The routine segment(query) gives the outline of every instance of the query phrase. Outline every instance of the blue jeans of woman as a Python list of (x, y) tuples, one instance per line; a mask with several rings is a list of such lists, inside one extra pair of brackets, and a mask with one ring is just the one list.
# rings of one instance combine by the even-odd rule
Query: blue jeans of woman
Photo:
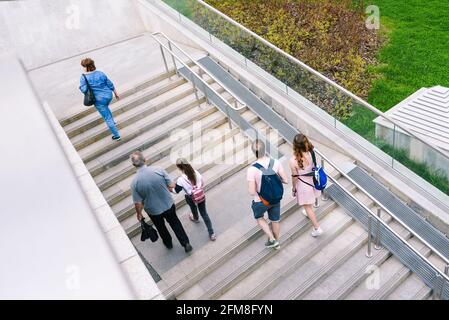
[(114, 137), (120, 137), (120, 135), (117, 129), (116, 124), (113, 118), (113, 116), (109, 108), (110, 99), (106, 100), (107, 99), (100, 99), (102, 100), (97, 100), (95, 106), (98, 111), (103, 118), (109, 129)]
[(214, 232), (210, 218), (208, 215), (206, 208), (206, 201), (201, 202), (203, 203), (195, 204), (194, 202), (191, 197), (192, 196), (185, 195), (186, 201), (190, 208), (194, 219), (197, 220), (199, 219), (198, 210), (199, 208), (199, 211), (208, 230), (209, 235), (215, 234), (214, 233)]

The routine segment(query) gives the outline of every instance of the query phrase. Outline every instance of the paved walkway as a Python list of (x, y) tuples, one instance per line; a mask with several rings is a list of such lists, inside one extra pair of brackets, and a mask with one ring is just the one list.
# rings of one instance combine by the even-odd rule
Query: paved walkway
[[(95, 60), (97, 69), (106, 73), (114, 83), (119, 93), (130, 88), (139, 83), (165, 71), (165, 69), (158, 43), (147, 34), (133, 39), (58, 62), (30, 72), (31, 79), (42, 101), (49, 103), (58, 120), (87, 108), (82, 103), (83, 97), (78, 88), (80, 75), (83, 71), (80, 62), (82, 58), (89, 57)], [(197, 49), (179, 45), (196, 59), (205, 54)], [(173, 64), (169, 62), (169, 68)]]

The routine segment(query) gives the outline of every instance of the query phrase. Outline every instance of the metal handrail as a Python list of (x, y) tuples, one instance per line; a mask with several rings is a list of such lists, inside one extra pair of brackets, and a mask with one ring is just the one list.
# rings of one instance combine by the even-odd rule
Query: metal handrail
[[(346, 173), (341, 170), (337, 165), (315, 148), (314, 150), (317, 154), (334, 168), (345, 178), (361, 191), (367, 196), (380, 208), (397, 221), (400, 225), (409, 231), (409, 232), (443, 260), (446, 265), (449, 265), (449, 260), (440, 252), (436, 249), (407, 225), (387, 208), (380, 202), (376, 199), (367, 191), (355, 181)], [(374, 213), (358, 200), (356, 201), (371, 213), (370, 214), (377, 220), (383, 220)], [(330, 176), (328, 176), (331, 180), (343, 189), (351, 198), (356, 199), (351, 193), (344, 188)], [(434, 265), (429, 261), (433, 268)], [(449, 277), (446, 277), (448, 281), (449, 281)], [(400, 239), (404, 242), (406, 240)], [(435, 267), (438, 271), (440, 269)], [(408, 246), (412, 248), (409, 244)], [(415, 249), (412, 250), (416, 251)]]
[(406, 133), (415, 138), (436, 151), (441, 155), (448, 159), (448, 155), (439, 147), (428, 141), (424, 138), (415, 134), (408, 129), (399, 124), (394, 120), (370, 104), (333, 81), (329, 79), (319, 72), (279, 48), (249, 29), (234, 20), (215, 8), (201, 0), (195, 0), (200, 4), (207, 8), (240, 29), (248, 33), (255, 38), (290, 60), (324, 81), (328, 84), (336, 88), (365, 107), (379, 116), (384, 118)]
[[(206, 87), (214, 93), (218, 97), (223, 101), (228, 108), (226, 108), (227, 115), (229, 126), (232, 130), (231, 118), (229, 115), (229, 107), (237, 112), (246, 107), (246, 106), (238, 108), (239, 107), (234, 107), (225, 99), (213, 88), (206, 82), (204, 81), (202, 77), (197, 74), (177, 55), (168, 47), (160, 41), (155, 35), (151, 35), (157, 43), (159, 43), (162, 55), (167, 72), (169, 71), (166, 61), (165, 56), (163, 49), (169, 52), (172, 58), (175, 65), (176, 70), (176, 66), (175, 59), (189, 71), (193, 77), (194, 76), (202, 83), (206, 100), (208, 100), (207, 94)], [(197, 101), (199, 102), (200, 100), (197, 93), (197, 89), (194, 81), (191, 77), (191, 81)], [(234, 94), (231, 92), (227, 92), (236, 100)]]
[[(162, 31), (158, 31), (151, 34), (154, 39), (161, 45), (163, 44), (157, 38), (157, 36), (160, 35), (168, 41), (169, 45), (169, 52), (172, 53), (172, 57), (176, 55), (172, 51), (171, 46), (173, 46), (177, 49), (184, 55), (200, 69), (200, 78), (202, 79), (201, 75), (204, 73), (206, 74), (222, 87), (227, 92), (232, 96), (235, 102), (235, 106), (233, 107), (229, 104), (230, 107), (236, 111), (240, 111), (248, 106), (236, 96), (231, 89), (230, 89), (212, 74), (200, 63), (195, 60), (186, 52), (175, 43), (166, 35)], [(193, 73), (193, 69), (189, 69), (192, 73)], [(241, 105), (239, 107), (237, 103)], [(176, 70), (176, 64), (175, 67)]]

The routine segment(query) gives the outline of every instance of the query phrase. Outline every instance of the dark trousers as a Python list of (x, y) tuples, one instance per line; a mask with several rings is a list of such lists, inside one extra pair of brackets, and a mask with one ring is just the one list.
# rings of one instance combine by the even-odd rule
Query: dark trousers
[(183, 247), (189, 243), (189, 239), (179, 219), (176, 214), (176, 209), (174, 204), (170, 209), (166, 211), (159, 215), (149, 215), (161, 238), (165, 245), (170, 246), (172, 245), (172, 238), (169, 232), (166, 227), (165, 220), (168, 222), (175, 234), (178, 240)]
[(198, 212), (198, 208), (201, 215), (209, 233), (211, 236), (214, 232), (210, 218), (208, 215), (206, 208), (206, 201), (201, 202), (203, 203), (195, 204), (194, 202), (191, 197), (192, 196), (185, 195), (186, 201), (190, 208), (192, 213), (195, 220), (199, 220)]

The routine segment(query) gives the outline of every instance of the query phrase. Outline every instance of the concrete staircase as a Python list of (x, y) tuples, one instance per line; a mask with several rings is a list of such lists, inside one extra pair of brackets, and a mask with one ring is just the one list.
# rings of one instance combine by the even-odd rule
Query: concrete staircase
[[(157, 283), (167, 298), (186, 299), (428, 299), (432, 292), (423, 282), (385, 249), (373, 250), (373, 257), (369, 259), (365, 257), (367, 234), (362, 226), (345, 213), (344, 209), (331, 200), (323, 201), (316, 211), (325, 233), (320, 238), (312, 238), (310, 221), (300, 213), (300, 209), (290, 195), (290, 187), (286, 187), (286, 196), (282, 203), (281, 250), (264, 249), (265, 238), (257, 226), (235, 222), (233, 226), (221, 231), (216, 242), (208, 242), (168, 270), (161, 273), (162, 282)], [(110, 105), (122, 137), (122, 142), (111, 141), (109, 130), (93, 107), (60, 121), (63, 127), (130, 239), (139, 237), (139, 225), (136, 219), (129, 187), (136, 171), (129, 162), (129, 154), (136, 149), (142, 150), (149, 164), (162, 167), (175, 177), (175, 166), (171, 156), (190, 143), (193, 147), (188, 152), (198, 164), (196, 168), (202, 173), (206, 182), (206, 192), (219, 191), (226, 195), (220, 204), (224, 207), (229, 203), (237, 203), (242, 195), (231, 191), (233, 185), (243, 184), (246, 168), (254, 159), (249, 150), (249, 140), (235, 127), (229, 131), (226, 117), (215, 107), (206, 103), (201, 94), (198, 102), (191, 85), (172, 72), (155, 77), (122, 94), (122, 99)], [(272, 129), (249, 109), (243, 109), (239, 114), (268, 137)], [(438, 260), (419, 242), (394, 222), (389, 223), (413, 245), (438, 264)], [(367, 197), (336, 172), (330, 171), (332, 175), (366, 205), (374, 205)], [(226, 133), (204, 141), (191, 125), (196, 121), (201, 121), (201, 133), (214, 128)], [(190, 223), (186, 218), (187, 210), (184, 197), (180, 194), (173, 197), (184, 225)], [(281, 153), (289, 157), (292, 148), (281, 138), (276, 143)], [(205, 75), (206, 81), (232, 104), (232, 97)], [(333, 160), (340, 163), (352, 161), (339, 153), (329, 152)], [(236, 157), (232, 163), (219, 162), (223, 155)], [(172, 134), (178, 129), (186, 130), (175, 140)], [(209, 154), (212, 161), (200, 161), (203, 154)], [(251, 216), (249, 205), (245, 216)]]
[[(191, 261), (184, 261), (180, 268), (192, 270), (182, 278), (177, 277), (177, 272), (168, 272), (162, 276), (163, 284), (159, 286), (167, 298), (195, 300), (200, 299), (232, 299), (257, 300), (272, 299), (276, 300), (315, 299), (427, 299), (432, 292), (425, 284), (385, 249), (373, 250), (373, 258), (367, 259), (366, 254), (367, 234), (363, 227), (349, 216), (332, 199), (322, 203), (316, 212), (325, 233), (316, 239), (310, 236), (311, 227), (310, 223), (293, 200), (282, 207), (281, 238), (281, 250), (265, 249), (263, 245), (265, 239), (258, 227), (254, 227), (241, 236), (228, 241), (229, 245), (214, 255), (208, 254), (208, 248), (202, 248), (205, 252), (197, 252), (190, 259), (198, 259), (202, 254), (209, 258), (201, 264)], [(333, 173), (341, 183), (368, 206), (373, 206), (372, 202), (345, 179)], [(408, 240), (417, 248), (424, 247), (414, 238)], [(400, 234), (406, 237), (411, 237), (403, 229)], [(399, 232), (401, 228), (397, 224), (390, 222)], [(426, 256), (430, 252), (422, 251)]]

